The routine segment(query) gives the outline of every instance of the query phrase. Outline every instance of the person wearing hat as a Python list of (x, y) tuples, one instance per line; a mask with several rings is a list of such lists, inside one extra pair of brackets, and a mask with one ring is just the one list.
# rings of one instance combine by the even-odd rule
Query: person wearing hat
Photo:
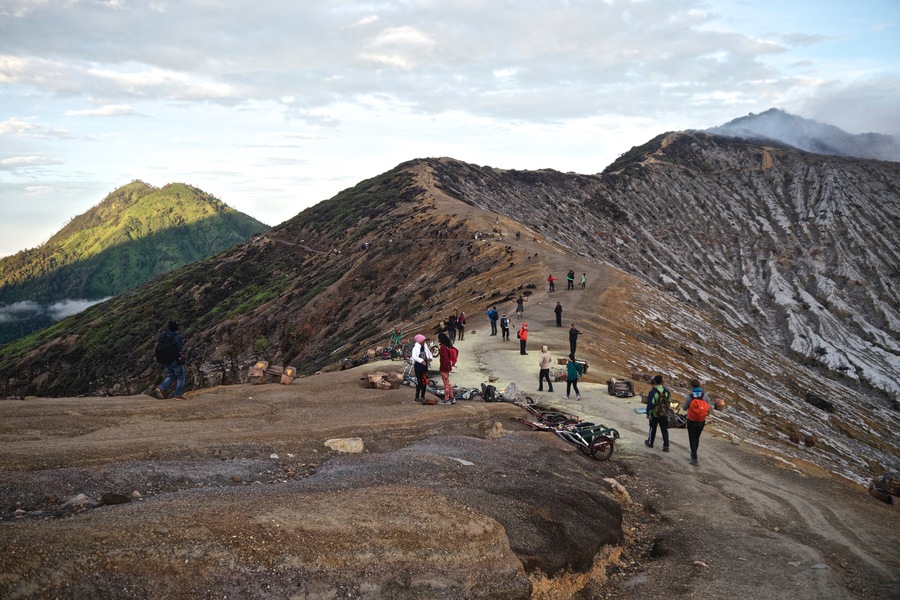
[[(155, 388), (155, 395), (160, 399), (165, 399), (166, 391), (173, 382), (177, 382), (173, 399), (182, 400), (186, 399), (183, 394), (185, 385), (185, 378), (182, 336), (177, 332), (181, 329), (176, 321), (169, 321), (167, 329), (160, 334), (157, 340), (157, 360), (162, 362), (166, 370), (166, 377), (160, 385)], [(164, 358), (160, 359), (160, 349)]]
[(517, 333), (517, 336), (520, 341), (520, 355), (527, 355), (526, 348), (527, 339), (528, 335), (528, 328), (527, 323), (523, 323), (522, 327), (520, 329)]
[(508, 341), (510, 333), (510, 320), (504, 312), (500, 319), (500, 323), (502, 339), (504, 341)]
[(415, 343), (412, 350), (411, 354), (416, 380), (416, 402), (427, 404), (436, 404), (437, 400), (430, 402), (426, 401), (425, 395), (428, 381), (427, 376), (428, 367), (433, 358), (433, 356), (426, 342), (426, 336), (422, 334), (417, 334), (414, 338)]

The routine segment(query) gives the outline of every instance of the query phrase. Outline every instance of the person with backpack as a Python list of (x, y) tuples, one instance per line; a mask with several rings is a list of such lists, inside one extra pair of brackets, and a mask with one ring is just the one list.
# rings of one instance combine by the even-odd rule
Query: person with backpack
[(444, 386), (444, 398), (439, 402), (442, 404), (451, 404), (455, 402), (449, 375), (452, 368), (456, 363), (458, 356), (458, 352), (447, 335), (442, 332), (438, 334), (439, 345), (439, 370)]
[(571, 390), (574, 388), (576, 396), (576, 400), (581, 400), (580, 392), (579, 392), (577, 384), (579, 378), (583, 373), (582, 367), (575, 359), (574, 354), (569, 354), (567, 362), (567, 368), (566, 391), (565, 399), (569, 399)]
[(555, 309), (554, 307), (554, 312), (556, 316), (556, 327), (562, 327), (562, 314), (563, 310), (560, 302), (557, 302)]
[(656, 375), (651, 382), (653, 386), (647, 396), (647, 417), (649, 421), (649, 438), (644, 442), (647, 447), (652, 448), (655, 440), (657, 428), (659, 428), (661, 432), (663, 440), (662, 452), (669, 452), (668, 415), (670, 407), (670, 391), (663, 386), (663, 377), (660, 375)]
[(551, 274), (548, 276), (549, 292), (551, 292), (555, 291), (555, 282), (557, 279)]
[(466, 317), (464, 312), (460, 312), (457, 321), (457, 337), (460, 341), (464, 340), (465, 329), (466, 323)]
[(451, 343), (455, 341), (457, 329), (458, 315), (455, 313), (446, 318), (444, 330), (445, 329), (446, 333), (451, 341)]
[(517, 337), (520, 342), (520, 355), (527, 355), (526, 348), (527, 341), (528, 335), (528, 327), (526, 322), (522, 326), (517, 333)]
[(497, 335), (497, 323), (499, 319), (499, 314), (495, 306), (493, 306), (488, 310), (487, 315), (489, 319), (491, 327), (491, 336)]
[(503, 342), (509, 340), (511, 321), (504, 312), (500, 320), (500, 324)]
[(550, 369), (552, 362), (552, 358), (547, 345), (543, 345), (541, 351), (540, 360), (539, 383), (538, 391), (543, 391), (543, 383), (546, 379), (548, 386), (548, 392), (552, 392), (553, 390), (552, 382), (550, 378)]
[(427, 401), (425, 395), (427, 388), (428, 378), (427, 373), (429, 365), (433, 359), (433, 356), (430, 349), (426, 343), (426, 336), (422, 334), (417, 334), (414, 338), (415, 342), (411, 354), (416, 381), (416, 396), (415, 401), (425, 404), (436, 404), (438, 401)]
[(697, 454), (700, 436), (705, 425), (705, 421), (710, 408), (709, 403), (698, 379), (692, 379), (690, 383), (692, 387), (692, 391), (686, 395), (683, 410), (687, 410), (687, 430), (689, 439), (690, 453), (690, 464), (695, 466), (699, 465)]
[(154, 393), (160, 399), (165, 399), (167, 390), (172, 383), (176, 381), (175, 393), (172, 398), (178, 400), (185, 400), (184, 394), (185, 378), (183, 348), (183, 339), (179, 333), (180, 327), (176, 321), (169, 321), (167, 329), (158, 335), (155, 350), (155, 357), (158, 363), (164, 366), (166, 373), (166, 377), (160, 385), (155, 388)]
[(524, 303), (527, 299), (521, 295), (516, 299), (516, 312), (517, 318), (523, 318), (524, 312)]
[(583, 273), (581, 277), (581, 288), (584, 289), (585, 289), (586, 285), (586, 273)]
[(567, 274), (566, 278), (567, 284), (567, 290), (571, 290), (574, 289), (574, 283), (575, 275), (574, 270), (570, 270)]

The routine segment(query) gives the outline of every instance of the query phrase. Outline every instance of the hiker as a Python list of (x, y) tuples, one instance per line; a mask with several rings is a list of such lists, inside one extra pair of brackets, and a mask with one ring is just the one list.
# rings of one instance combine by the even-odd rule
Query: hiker
[(457, 337), (461, 342), (464, 338), (466, 321), (465, 313), (460, 311), (457, 321)]
[(539, 386), (538, 391), (543, 391), (543, 381), (546, 380), (548, 385), (548, 392), (552, 392), (553, 390), (552, 382), (549, 375), (552, 362), (552, 358), (547, 345), (543, 345), (541, 349), (539, 379)]
[(581, 288), (584, 289), (585, 289), (586, 285), (586, 273), (583, 273), (581, 279)]
[(526, 348), (528, 333), (528, 328), (527, 323), (523, 323), (522, 327), (520, 329), (517, 333), (517, 337), (520, 341), (520, 355), (527, 355)]
[(395, 348), (401, 345), (402, 341), (402, 334), (400, 331), (398, 326), (395, 326), (391, 333), (390, 341), (391, 347)]
[(660, 429), (663, 441), (662, 452), (669, 452), (668, 416), (670, 397), (669, 390), (665, 389), (663, 385), (663, 377), (657, 374), (651, 381), (652, 387), (647, 396), (647, 416), (649, 423), (649, 437), (644, 442), (647, 447), (653, 448), (656, 435), (657, 427)]
[(422, 334), (418, 334), (414, 337), (415, 343), (411, 353), (416, 381), (416, 402), (435, 405), (436, 401), (432, 402), (426, 401), (425, 395), (428, 381), (427, 374), (429, 364), (433, 360), (433, 356), (426, 342), (426, 336)]
[(574, 288), (574, 282), (575, 274), (573, 270), (570, 270), (567, 275), (566, 277), (567, 283), (567, 290), (575, 289)]
[(493, 336), (497, 335), (497, 323), (499, 315), (495, 305), (488, 310), (487, 315), (489, 319), (491, 327), (491, 335)]
[(438, 334), (439, 345), (439, 370), (444, 386), (444, 396), (440, 403), (445, 404), (455, 403), (454, 395), (452, 389), (449, 376), (452, 368), (455, 364), (458, 353), (445, 333), (442, 332)]
[(556, 318), (556, 327), (562, 327), (562, 312), (563, 310), (560, 302), (557, 302), (555, 309), (554, 307), (554, 311)]
[(525, 297), (520, 295), (516, 301), (516, 314), (519, 319), (523, 318), (524, 310), (524, 303), (527, 299)]
[[(155, 395), (160, 399), (165, 399), (166, 391), (172, 383), (176, 381), (175, 393), (172, 399), (181, 400), (187, 399), (183, 395), (185, 384), (185, 378), (183, 348), (183, 339), (179, 333), (180, 327), (176, 321), (169, 321), (166, 330), (159, 335), (157, 345), (164, 347), (168, 343), (171, 348), (164, 348), (169, 352), (165, 359), (164, 365), (167, 376), (160, 385), (155, 388)], [(158, 355), (157, 360), (161, 359)]]
[(450, 315), (445, 322), (445, 329), (447, 334), (451, 341), (451, 343), (455, 341), (457, 328), (457, 316), (455, 312), (454, 314)]
[(576, 328), (574, 323), (572, 323), (569, 332), (570, 354), (575, 355), (576, 351), (577, 341), (578, 335), (582, 334), (582, 332)]
[(580, 392), (579, 392), (577, 384), (579, 377), (584, 373), (580, 363), (576, 362), (573, 354), (568, 355), (567, 365), (566, 394), (564, 398), (568, 400), (570, 397), (570, 393), (573, 387), (576, 395), (576, 400), (581, 400)]
[(549, 289), (549, 293), (555, 291), (555, 281), (557, 280), (551, 273), (548, 278)]
[(689, 439), (690, 451), (690, 464), (695, 466), (699, 465), (697, 457), (697, 452), (699, 444), (699, 439), (705, 424), (706, 417), (709, 411), (709, 404), (704, 392), (698, 379), (692, 379), (690, 383), (692, 387), (692, 391), (686, 395), (683, 410), (687, 411), (687, 430)]
[(502, 336), (502, 341), (508, 341), (509, 339), (511, 323), (505, 312), (500, 319), (500, 324)]

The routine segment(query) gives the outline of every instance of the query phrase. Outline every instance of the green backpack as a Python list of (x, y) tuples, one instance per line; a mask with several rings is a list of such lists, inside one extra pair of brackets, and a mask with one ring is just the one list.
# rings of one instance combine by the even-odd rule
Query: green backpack
[(658, 391), (651, 415), (658, 418), (663, 418), (667, 417), (670, 409), (670, 393), (668, 389), (665, 388), (661, 391)]

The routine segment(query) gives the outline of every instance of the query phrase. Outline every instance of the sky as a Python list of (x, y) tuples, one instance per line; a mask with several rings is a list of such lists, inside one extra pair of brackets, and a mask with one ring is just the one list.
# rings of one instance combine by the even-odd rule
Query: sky
[(711, 127), (774, 107), (853, 132), (900, 134), (900, 0), (427, 0), (385, 1), (321, 0), (0, 0), (0, 257), (40, 245), (74, 217), (97, 205), (108, 193), (136, 179), (160, 187), (176, 181), (191, 184), (267, 224), (276, 225), (340, 191), (410, 159), (444, 156), (491, 167), (599, 173), (621, 154), (663, 132)]

